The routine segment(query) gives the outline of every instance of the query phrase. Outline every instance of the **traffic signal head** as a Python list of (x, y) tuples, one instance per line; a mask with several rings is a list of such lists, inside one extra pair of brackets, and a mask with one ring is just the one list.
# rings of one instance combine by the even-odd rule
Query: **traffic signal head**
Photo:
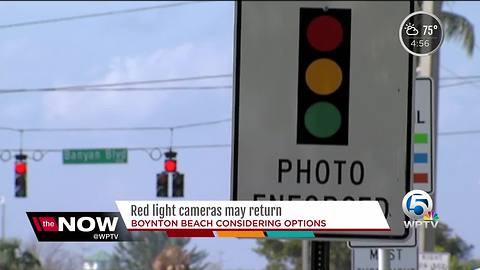
[(177, 172), (173, 174), (173, 182), (172, 180), (173, 189), (172, 196), (175, 197), (183, 197), (184, 195), (184, 174), (181, 174)]
[(351, 9), (344, 9), (300, 8), (299, 43), (298, 93), (297, 116), (297, 144), (348, 145), (349, 107), (350, 48)]
[(26, 197), (27, 195), (27, 164), (25, 161), (21, 161), (17, 160), (15, 163), (15, 197)]
[(168, 173), (164, 172), (157, 174), (157, 189), (156, 187), (157, 192), (156, 196), (159, 197), (168, 197)]

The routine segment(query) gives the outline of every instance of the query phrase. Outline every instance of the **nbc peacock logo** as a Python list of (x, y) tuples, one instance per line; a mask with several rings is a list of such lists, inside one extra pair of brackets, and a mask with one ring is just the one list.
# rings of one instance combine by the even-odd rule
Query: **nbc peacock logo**
[(439, 221), (439, 217), (438, 213), (430, 211), (426, 213), (423, 217), (423, 221)]

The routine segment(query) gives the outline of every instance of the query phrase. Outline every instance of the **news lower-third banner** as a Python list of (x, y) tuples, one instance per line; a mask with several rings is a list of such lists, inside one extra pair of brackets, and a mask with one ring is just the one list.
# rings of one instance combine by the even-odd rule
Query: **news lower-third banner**
[(252, 238), (265, 237), (300, 238), (317, 237), (319, 233), (330, 232), (359, 232), (364, 231), (381, 232), (391, 230), (377, 201), (117, 201), (116, 203), (128, 231), (165, 231), (169, 237), (248, 237)]
[(59, 242), (80, 241), (96, 242), (101, 241), (135, 241), (131, 234), (136, 231), (159, 231), (164, 232), (170, 237), (235, 237), (258, 238), (268, 237), (285, 238), (311, 238), (320, 237), (326, 233), (330, 234), (352, 232), (389, 232), (390, 228), (378, 201), (165, 201), (116, 201), (119, 212), (27, 212), (28, 218), (37, 237), (38, 241), (55, 241)]

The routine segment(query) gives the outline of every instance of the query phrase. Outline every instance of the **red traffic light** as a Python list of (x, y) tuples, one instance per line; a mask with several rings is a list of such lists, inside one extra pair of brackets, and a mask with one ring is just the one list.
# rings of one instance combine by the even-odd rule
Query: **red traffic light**
[(171, 159), (167, 159), (166, 161), (165, 159), (165, 165), (164, 163), (165, 171), (168, 172), (174, 172), (176, 171), (176, 167), (177, 165), (176, 160)]
[(16, 162), (15, 165), (15, 173), (20, 174), (25, 174), (27, 170), (27, 164), (24, 162)]

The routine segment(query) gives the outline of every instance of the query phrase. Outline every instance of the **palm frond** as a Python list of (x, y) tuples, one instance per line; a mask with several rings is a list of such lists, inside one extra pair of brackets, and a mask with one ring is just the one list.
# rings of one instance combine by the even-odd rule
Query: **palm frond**
[(440, 18), (442, 20), (445, 34), (445, 37), (451, 39), (461, 41), (464, 48), (469, 56), (473, 54), (475, 43), (475, 38), (474, 27), (472, 23), (468, 19), (461, 15), (447, 11), (442, 11)]

